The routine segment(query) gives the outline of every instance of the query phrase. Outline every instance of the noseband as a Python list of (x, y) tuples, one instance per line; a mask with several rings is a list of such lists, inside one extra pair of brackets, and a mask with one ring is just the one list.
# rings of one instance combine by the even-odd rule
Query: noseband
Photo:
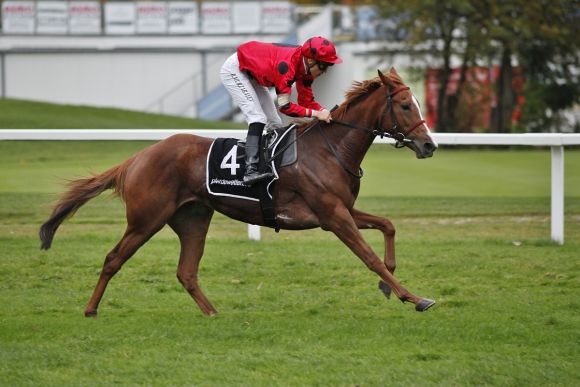
[[(400, 126), (396, 118), (393, 107), (393, 97), (400, 92), (411, 89), (406, 86), (402, 86), (387, 94), (386, 102), (386, 106), (378, 121), (378, 129), (371, 129), (362, 127), (343, 121), (332, 119), (332, 122), (340, 125), (363, 130), (370, 132), (376, 136), (380, 136), (380, 138), (386, 137), (394, 139), (396, 148), (402, 148), (413, 141), (407, 137), (420, 126), (425, 123), (425, 120), (419, 120), (416, 124), (412, 125), (409, 129), (405, 130)], [(390, 131), (385, 130), (382, 124), (385, 116), (389, 111), (392, 126)]]

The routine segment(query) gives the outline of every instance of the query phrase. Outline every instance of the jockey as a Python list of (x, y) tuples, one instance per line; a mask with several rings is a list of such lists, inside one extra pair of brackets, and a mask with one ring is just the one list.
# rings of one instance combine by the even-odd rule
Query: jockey
[[(326, 122), (331, 122), (330, 112), (315, 101), (311, 85), (315, 79), (324, 73), (332, 65), (341, 63), (342, 59), (336, 55), (336, 49), (331, 41), (322, 37), (312, 37), (301, 46), (293, 46), (253, 41), (240, 45), (235, 53), (226, 60), (221, 69), (220, 74), (222, 82), (230, 94), (234, 102), (241, 110), (249, 126), (246, 142), (246, 170), (243, 181), (249, 185), (271, 177), (272, 173), (259, 173), (258, 169), (261, 134), (266, 124), (281, 127), (282, 123), (268, 89), (274, 86), (277, 96), (277, 105), (280, 112), (291, 117), (314, 117)], [(296, 84), (297, 95), (297, 104), (290, 101), (292, 84)]]

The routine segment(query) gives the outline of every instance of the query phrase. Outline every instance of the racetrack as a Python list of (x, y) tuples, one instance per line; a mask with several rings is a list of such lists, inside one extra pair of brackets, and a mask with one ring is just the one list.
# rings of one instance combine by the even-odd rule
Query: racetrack
[[(415, 313), (412, 306), (384, 298), (376, 287), (378, 279), (332, 235), (320, 230), (298, 232), (262, 230), (262, 242), (247, 241), (245, 225), (216, 214), (212, 224), (200, 274), (201, 285), (220, 313), (216, 318), (204, 317), (175, 278), (179, 245), (170, 229), (164, 229), (129, 261), (107, 288), (97, 319), (85, 319), (82, 313), (97, 279), (104, 257), (124, 231), (123, 205), (116, 199), (99, 198), (87, 205), (58, 231), (51, 251), (41, 252), (36, 234), (39, 225), (48, 215), (53, 193), (62, 192), (61, 179), (85, 175), (88, 170), (102, 171), (147, 145), (143, 142), (0, 142), (0, 150), (0, 379), (6, 385), (107, 385), (111, 384), (198, 385), (576, 385), (580, 377), (578, 368), (580, 320), (579, 284), (580, 212), (580, 150), (566, 150), (566, 207), (565, 246), (558, 246), (549, 242), (549, 150), (440, 150), (432, 160), (416, 160), (410, 151), (374, 145), (363, 165), (365, 172), (358, 208), (391, 218), (397, 228), (397, 276), (411, 291), (438, 301), (429, 312)], [(382, 254), (382, 234), (365, 230), (364, 235), (378, 253)]]

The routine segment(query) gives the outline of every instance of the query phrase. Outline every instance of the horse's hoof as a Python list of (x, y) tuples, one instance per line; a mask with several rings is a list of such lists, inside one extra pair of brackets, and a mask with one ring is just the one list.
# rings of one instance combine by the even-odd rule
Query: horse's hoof
[(383, 281), (379, 281), (378, 288), (380, 289), (387, 299), (390, 299), (391, 295), (391, 288)]
[(85, 311), (84, 315), (86, 316), (84, 317), (89, 317), (96, 318), (97, 316), (97, 311), (95, 310), (91, 310), (93, 311), (86, 310), (88, 311)]
[(436, 303), (434, 300), (427, 299), (423, 299), (417, 303), (415, 308), (417, 312), (418, 311), (421, 312), (425, 311), (431, 307)]

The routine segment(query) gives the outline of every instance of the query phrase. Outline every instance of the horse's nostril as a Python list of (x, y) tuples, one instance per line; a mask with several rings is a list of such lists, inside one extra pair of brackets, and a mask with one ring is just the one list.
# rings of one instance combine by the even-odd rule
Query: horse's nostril
[(434, 152), (437, 148), (433, 143), (427, 142), (424, 145), (424, 149), (429, 153), (430, 153)]

